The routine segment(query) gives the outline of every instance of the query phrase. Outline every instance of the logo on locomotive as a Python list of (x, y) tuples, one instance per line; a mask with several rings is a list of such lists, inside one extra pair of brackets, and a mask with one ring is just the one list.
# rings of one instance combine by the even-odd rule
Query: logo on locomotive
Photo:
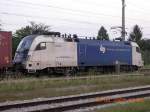
[(100, 47), (100, 52), (102, 52), (104, 54), (106, 52), (106, 48), (102, 45)]

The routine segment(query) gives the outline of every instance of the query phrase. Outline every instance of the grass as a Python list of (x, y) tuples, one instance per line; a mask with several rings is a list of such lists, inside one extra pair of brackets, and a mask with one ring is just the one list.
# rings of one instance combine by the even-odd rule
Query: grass
[(145, 65), (144, 68), (150, 68), (150, 65)]
[(94, 111), (96, 112), (149, 112), (150, 110), (150, 100), (146, 100), (143, 102), (139, 102), (124, 104), (119, 104), (115, 106), (111, 107), (109, 107), (99, 110)]
[(11, 100), (23, 100), (35, 98), (44, 97), (49, 97), (60, 96), (78, 94), (83, 93), (100, 91), (118, 88), (123, 88), (127, 87), (145, 85), (149, 85), (150, 83), (150, 76), (124, 76), (126, 75), (120, 76), (107, 76), (107, 75), (99, 78), (79, 79), (64, 80), (60, 79), (53, 80), (49, 78), (45, 77), (46, 78), (27, 78), (16, 80), (9, 80), (1, 81), (0, 84), (0, 102)]

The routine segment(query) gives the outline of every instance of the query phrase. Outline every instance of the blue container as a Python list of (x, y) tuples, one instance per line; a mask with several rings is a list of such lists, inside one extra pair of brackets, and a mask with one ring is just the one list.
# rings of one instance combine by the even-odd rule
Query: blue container
[(106, 41), (94, 40), (80, 39), (78, 43), (77, 42), (78, 58), (78, 66), (111, 66), (115, 65), (118, 61), (123, 65), (131, 65), (132, 63), (132, 48), (130, 44), (130, 42), (120, 42)]

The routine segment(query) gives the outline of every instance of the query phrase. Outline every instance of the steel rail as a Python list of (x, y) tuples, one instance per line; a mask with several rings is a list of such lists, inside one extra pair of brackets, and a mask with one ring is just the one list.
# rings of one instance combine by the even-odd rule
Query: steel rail
[[(146, 86), (143, 86), (139, 87), (129, 88), (123, 89), (111, 90), (100, 92), (86, 94), (76, 95), (60, 97), (50, 98), (43, 100), (39, 100), (35, 101), (31, 100), (26, 102), (14, 103), (7, 104), (3, 103), (5, 104), (0, 104), (0, 111), (8, 110), (14, 108), (26, 108), (24, 107), (29, 108), (27, 107), (42, 105), (47, 104), (51, 105), (50, 104), (66, 102), (72, 101), (83, 100), (93, 98), (106, 97), (114, 95), (118, 95), (128, 93), (138, 92), (150, 90), (150, 85)], [(102, 104), (103, 103), (104, 105), (104, 102), (94, 102), (96, 103), (92, 102), (94, 103), (89, 103), (88, 105), (88, 103), (80, 105), (82, 107), (90, 105), (90, 106), (98, 104)], [(69, 107), (59, 107), (60, 110), (65, 110), (66, 108), (70, 109), (72, 108), (76, 108), (80, 106), (76, 104), (77, 105), (73, 105)], [(149, 96), (150, 94), (148, 93), (147, 93), (142, 96)], [(49, 109), (47, 110), (43, 110), (45, 109), (39, 111), (50, 111)], [(134, 97), (140, 97), (140, 95), (136, 96), (134, 94)], [(54, 111), (55, 111), (54, 107), (53, 110)]]
[(150, 68), (141, 68), (139, 71), (140, 73), (146, 75), (150, 75)]
[(65, 111), (78, 109), (88, 107), (97, 106), (107, 104), (119, 102), (119, 99), (121, 103), (122, 102), (124, 101), (122, 100), (121, 102), (120, 98), (121, 99), (125, 99), (124, 102), (127, 101), (133, 100), (133, 101), (137, 99), (138, 98), (149, 97), (150, 95), (150, 91), (144, 93), (142, 93), (131, 95), (126, 95), (119, 97), (121, 96), (117, 97), (112, 98), (114, 97), (107, 98), (103, 100), (98, 100), (100, 101), (96, 100), (90, 101), (82, 103), (68, 105), (62, 106), (51, 108), (42, 109), (38, 110), (32, 110), (28, 112), (61, 112)]

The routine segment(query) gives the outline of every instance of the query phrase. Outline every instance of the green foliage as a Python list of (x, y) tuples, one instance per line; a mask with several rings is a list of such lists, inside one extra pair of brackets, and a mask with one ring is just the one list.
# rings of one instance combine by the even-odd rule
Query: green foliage
[(143, 34), (139, 26), (137, 25), (135, 25), (132, 32), (131, 32), (129, 37), (129, 41), (133, 41), (139, 43), (142, 38)]
[(14, 57), (16, 49), (17, 49), (17, 47), (19, 44), (21, 40), (21, 38), (19, 38), (13, 37), (12, 40), (13, 45), (12, 48), (12, 56)]
[(150, 50), (147, 50), (142, 52), (143, 62), (144, 60), (144, 65), (149, 65), (150, 63)]
[(139, 98), (139, 103), (138, 100), (135, 100), (135, 102), (121, 103), (119, 103), (116, 105), (111, 106), (107, 108), (103, 108), (99, 110), (95, 111), (96, 112), (149, 112), (150, 108), (149, 109), (150, 105), (150, 101), (148, 98), (147, 100), (143, 99), (144, 100), (140, 99)]
[(142, 39), (139, 43), (140, 48), (144, 51), (146, 50), (150, 50), (150, 39), (146, 40)]
[(15, 32), (13, 36), (13, 47), (12, 45), (13, 51), (13, 57), (14, 55), (16, 50), (19, 43), (20, 43), (21, 39), (25, 37), (26, 36), (34, 34), (43, 34), (51, 32), (48, 30), (50, 30), (50, 26), (45, 25), (41, 23), (39, 24), (33, 23), (35, 22), (30, 22), (30, 25), (23, 27)]
[(137, 86), (148, 85), (150, 81), (150, 77), (146, 76), (136, 76), (128, 74), (129, 76), (123, 74), (119, 76), (104, 75), (99, 77), (90, 77), (86, 79), (84, 78), (74, 78), (70, 79), (66, 78), (62, 79), (63, 78), (55, 78), (53, 79), (45, 77), (37, 79), (38, 78), (30, 78), (32, 77), (27, 78), (14, 80), (12, 79), (7, 79), (3, 81), (0, 82), (0, 102), (4, 101), (17, 100), (21, 100), (37, 98), (42, 97), (48, 97), (61, 96), (79, 94), (83, 93), (96, 92), (106, 90), (123, 88), (130, 87), (134, 85), (135, 87)]
[(106, 29), (102, 26), (98, 32), (98, 34), (97, 39), (100, 40), (109, 40), (109, 36)]
[(131, 31), (130, 36), (128, 40), (131, 41), (137, 42), (140, 47), (142, 51), (142, 56), (144, 63), (144, 65), (149, 65), (150, 63), (150, 40), (146, 40), (142, 39), (143, 34), (139, 26), (137, 25), (135, 25), (132, 32)]
[(30, 22), (30, 25), (27, 26), (20, 29), (15, 32), (14, 37), (19, 38), (24, 38), (26, 36), (34, 34), (40, 34), (49, 33), (50, 27), (50, 26), (45, 25), (41, 23), (39, 24), (33, 23), (35, 22)]
[(142, 51), (142, 56), (144, 63), (144, 65), (149, 65), (150, 63), (150, 38), (149, 40), (145, 40), (143, 39), (139, 42), (138, 42), (140, 47)]

